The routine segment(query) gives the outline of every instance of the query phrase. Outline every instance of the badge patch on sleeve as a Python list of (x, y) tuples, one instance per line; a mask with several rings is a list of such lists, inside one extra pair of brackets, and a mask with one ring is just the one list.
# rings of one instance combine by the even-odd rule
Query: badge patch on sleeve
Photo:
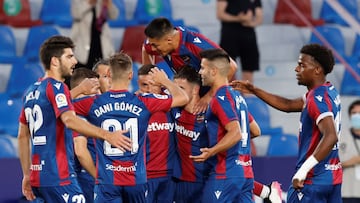
[(169, 98), (168, 95), (154, 94), (153, 94), (155, 98), (160, 99), (168, 99)]
[(64, 106), (67, 106), (68, 104), (67, 99), (66, 101), (66, 97), (63, 93), (59, 93), (61, 94), (57, 94), (55, 97), (55, 100), (58, 108), (60, 108)]

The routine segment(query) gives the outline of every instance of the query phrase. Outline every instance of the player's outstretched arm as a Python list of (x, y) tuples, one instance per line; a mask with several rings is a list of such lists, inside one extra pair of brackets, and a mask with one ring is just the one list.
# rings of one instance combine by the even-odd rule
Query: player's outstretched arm
[(65, 125), (66, 127), (79, 133), (88, 136), (101, 139), (108, 141), (111, 145), (118, 148), (123, 151), (127, 150), (130, 151), (131, 149), (131, 141), (132, 140), (123, 134), (127, 132), (126, 131), (120, 130), (113, 132), (108, 131), (95, 126), (85, 121), (76, 115), (74, 111), (67, 111), (61, 114), (61, 119)]
[(245, 94), (253, 94), (255, 95), (274, 108), (284, 112), (301, 112), (302, 109), (304, 104), (303, 98), (301, 97), (293, 99), (290, 99), (270, 93), (262, 89), (255, 86), (251, 83), (248, 81), (235, 80), (230, 83), (230, 84), (233, 88)]
[(189, 99), (187, 95), (181, 88), (168, 78), (168, 77), (164, 71), (159, 69), (160, 68), (155, 67), (154, 69), (153, 67), (149, 73), (152, 77), (153, 82), (158, 83), (166, 87), (169, 91), (172, 96), (173, 99), (171, 107), (183, 106), (188, 103)]

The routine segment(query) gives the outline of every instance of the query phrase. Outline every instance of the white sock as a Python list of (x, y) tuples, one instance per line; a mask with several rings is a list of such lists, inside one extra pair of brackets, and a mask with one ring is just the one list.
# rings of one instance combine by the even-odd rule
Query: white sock
[(263, 186), (260, 196), (262, 199), (267, 198), (270, 194), (270, 189), (267, 185), (263, 185)]

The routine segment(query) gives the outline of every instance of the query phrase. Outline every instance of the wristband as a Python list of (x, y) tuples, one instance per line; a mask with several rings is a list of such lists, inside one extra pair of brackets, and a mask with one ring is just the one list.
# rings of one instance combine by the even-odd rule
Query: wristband
[(296, 179), (301, 180), (299, 181), (305, 180), (307, 173), (319, 162), (312, 154), (302, 165), (299, 169), (295, 174), (292, 179), (292, 180)]

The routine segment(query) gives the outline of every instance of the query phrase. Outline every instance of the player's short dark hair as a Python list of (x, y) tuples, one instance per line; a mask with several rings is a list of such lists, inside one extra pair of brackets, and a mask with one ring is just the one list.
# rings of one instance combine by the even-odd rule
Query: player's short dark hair
[(200, 87), (201, 85), (201, 78), (199, 73), (192, 67), (188, 65), (183, 65), (185, 66), (181, 66), (179, 71), (175, 74), (173, 78), (176, 79), (185, 79), (191, 83), (198, 84)]
[(318, 44), (309, 44), (305, 45), (301, 48), (300, 53), (309, 55), (313, 57), (315, 61), (317, 61), (321, 66), (324, 71), (325, 76), (326, 75), (332, 71), (335, 64), (335, 60), (331, 50), (322, 45)]
[(92, 70), (96, 72), (98, 71), (99, 64), (100, 65), (105, 65), (109, 66), (109, 59), (100, 59), (93, 65)]
[(57, 35), (58, 36), (53, 36), (49, 38), (41, 45), (40, 50), (40, 59), (46, 71), (50, 69), (50, 62), (52, 57), (61, 57), (64, 53), (64, 49), (68, 48), (72, 48), (72, 50), (75, 46), (71, 38)]
[(143, 75), (148, 75), (151, 69), (157, 66), (153, 65), (154, 64), (144, 64), (146, 65), (142, 65), (138, 70), (137, 76), (138, 74), (138, 76)]
[(156, 18), (151, 21), (146, 27), (144, 31), (145, 35), (150, 38), (160, 39), (161, 38), (172, 31), (173, 29), (174, 31), (174, 27), (170, 21), (166, 18), (160, 17), (161, 18)]
[(230, 64), (230, 58), (226, 51), (225, 51), (222, 49), (207, 49), (200, 52), (200, 57), (203, 58), (204, 58), (210, 61), (213, 61), (217, 59), (226, 59)]
[(72, 89), (80, 84), (81, 82), (82, 81), (87, 78), (99, 78), (99, 75), (95, 72), (87, 68), (83, 67), (80, 67), (75, 69), (70, 79), (70, 89)]
[(360, 106), (360, 100), (356, 100), (352, 102), (348, 108), (348, 115), (350, 116), (352, 109), (356, 107), (354, 106)]

